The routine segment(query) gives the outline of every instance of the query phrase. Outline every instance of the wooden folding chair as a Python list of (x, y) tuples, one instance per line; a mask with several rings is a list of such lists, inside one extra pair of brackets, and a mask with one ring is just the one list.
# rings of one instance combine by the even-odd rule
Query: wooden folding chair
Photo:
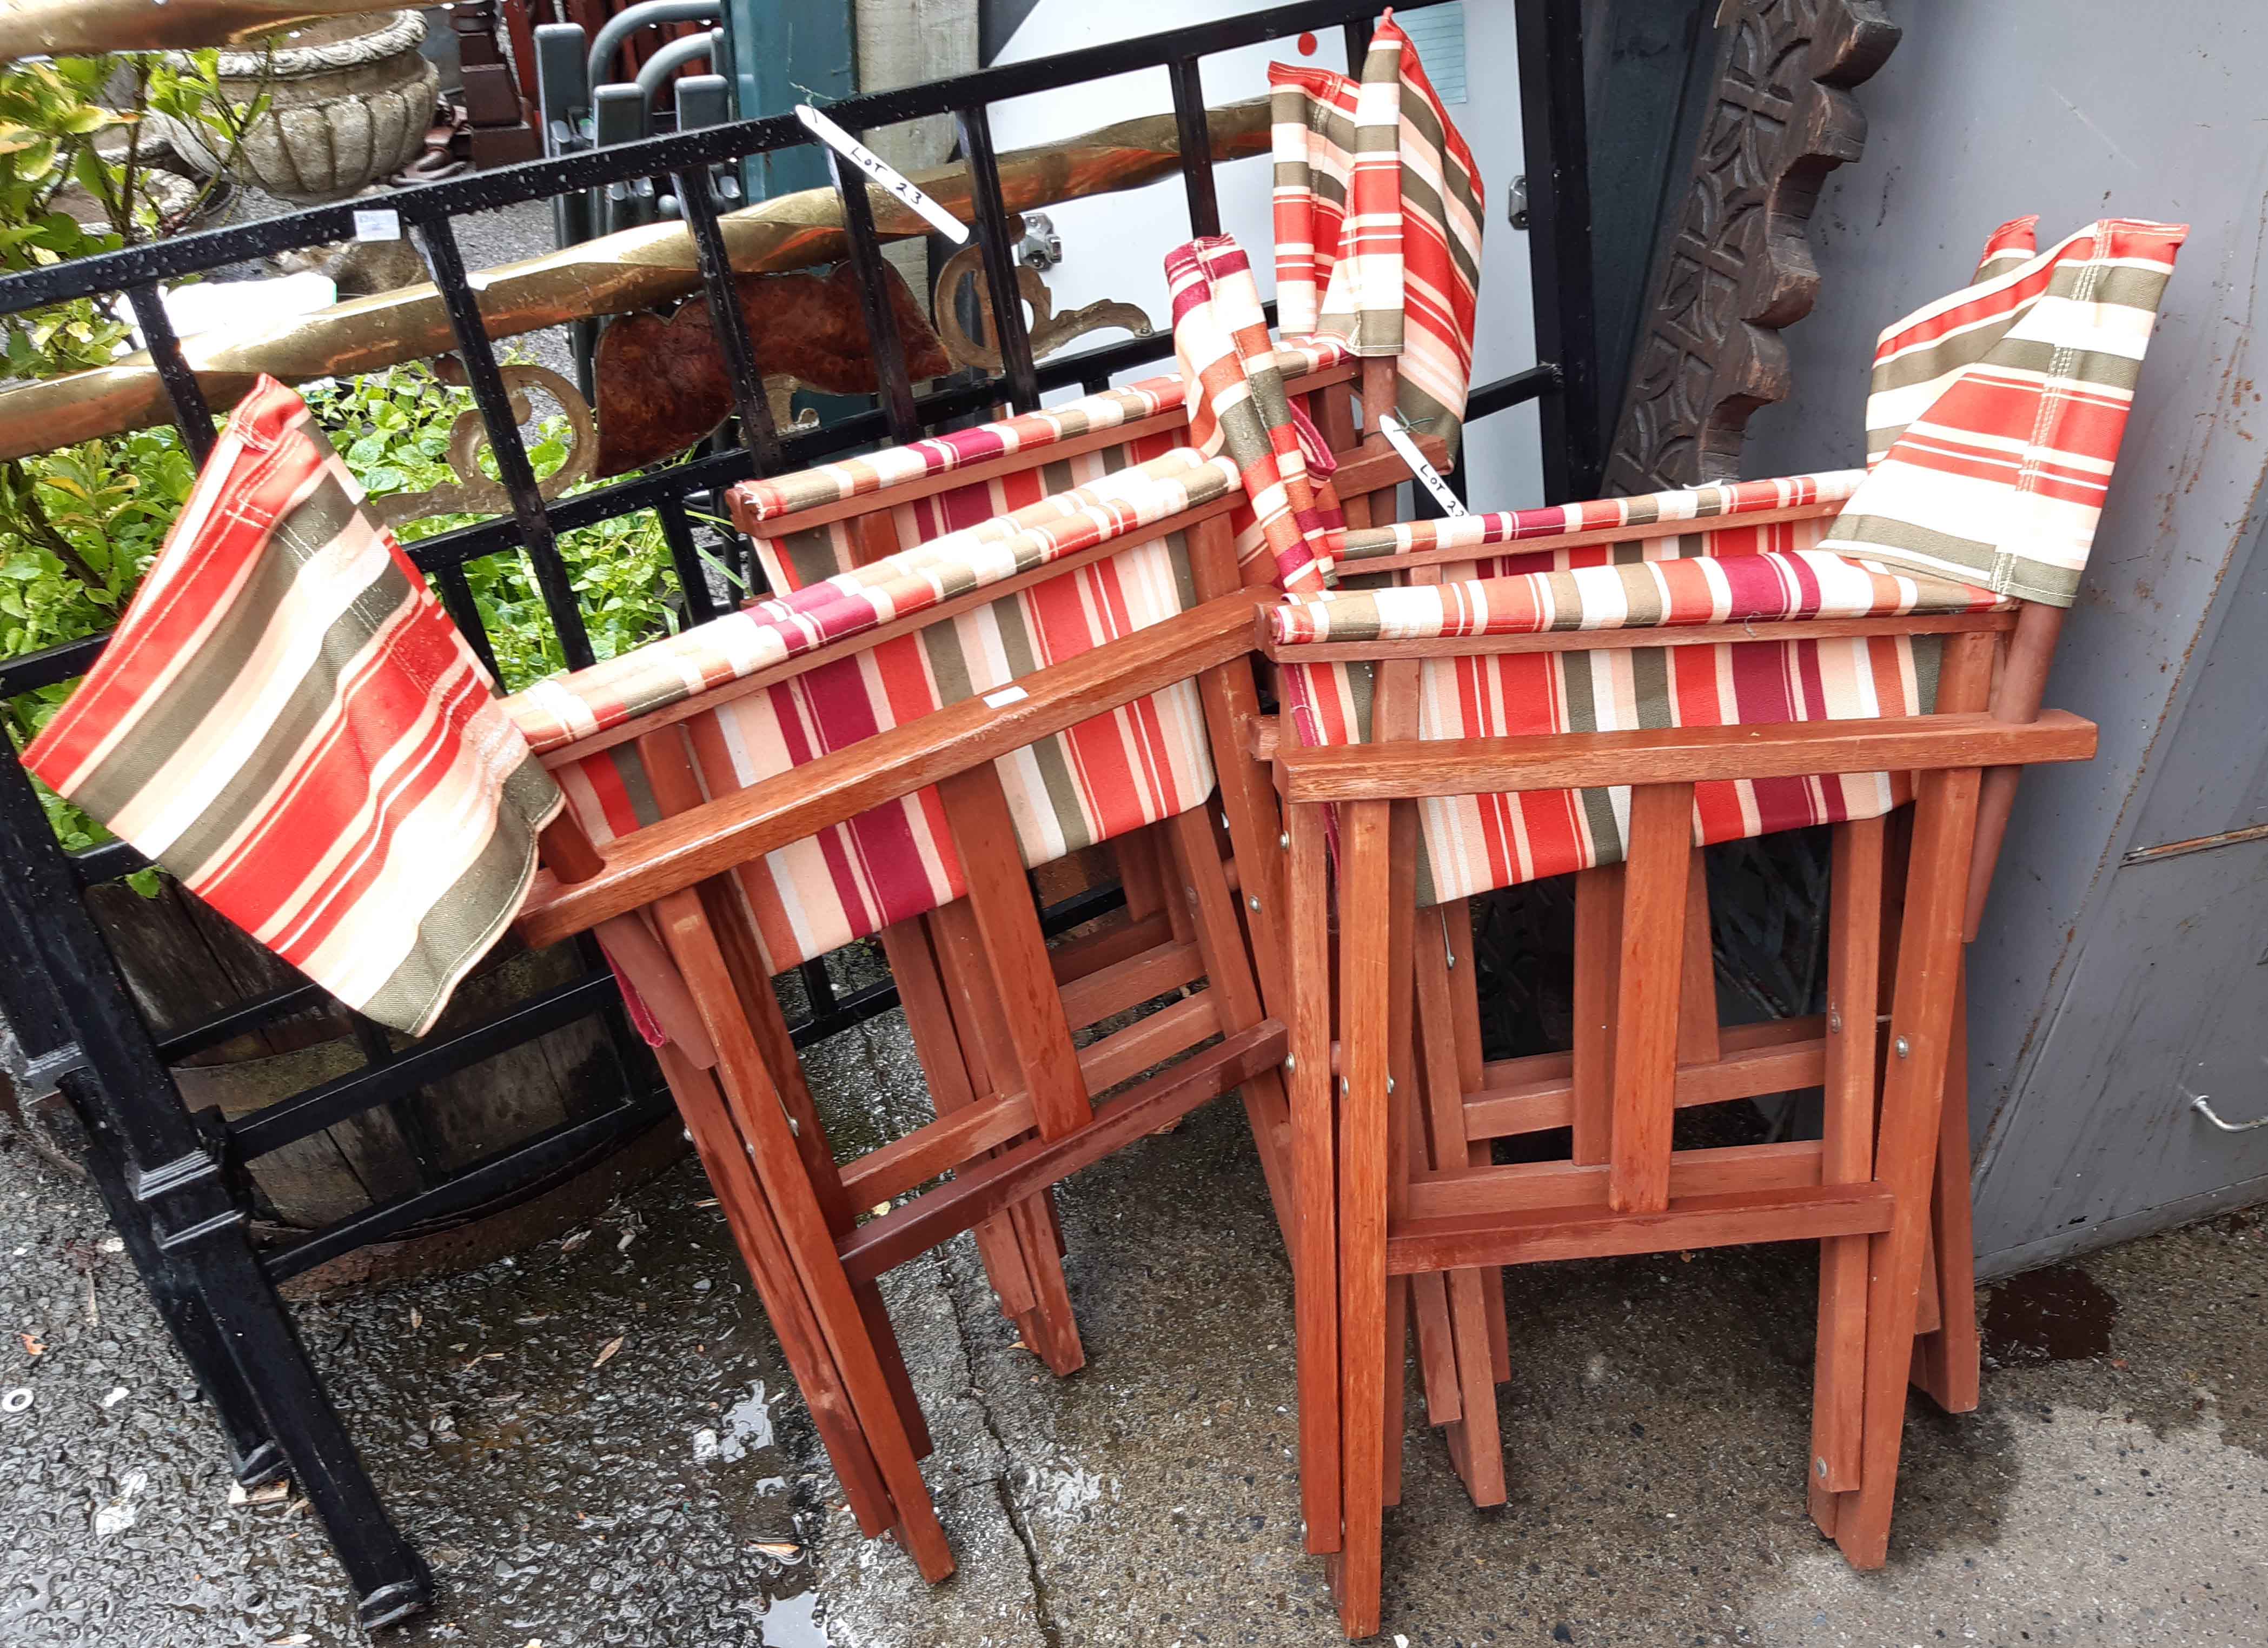
[[(2037, 707), (2054, 619), (2075, 586), (2154, 306), (2181, 235), (2157, 225), (2104, 224), (2034, 257), (2026, 224), (2002, 231), (1977, 284), (1886, 333), (1871, 416), (1877, 468), (1346, 534), (1337, 567), (1478, 579), (1305, 596), (1263, 614), (1263, 648), (1282, 668), (1293, 727), (1273, 747), (1296, 887), (1321, 882), (1336, 826), (1337, 960), (1320, 892), (1292, 911), (1293, 1157), (1307, 1160), (1308, 1129), (1336, 1126), (1336, 1370), (1302, 1365), (1302, 1394), (1339, 1412), (1336, 1585), (1350, 1635), (1379, 1628), (1381, 1512), (1397, 1494), (1403, 1320), (1415, 1278), (1447, 1276), (1454, 1313), (1447, 1361), (1427, 1378), (1462, 1400), (1451, 1454), (1478, 1499), (1500, 1498), (1490, 1326), (1464, 1280), (1479, 1266), (1765, 1240), (1822, 1242), (1811, 1505), (1855, 1565), (1883, 1561), (1908, 1378), (1953, 1406), (1973, 1404), (1973, 1344), (1954, 1316), (1967, 1274), (1966, 1118), (1943, 1103), (1959, 1086), (1961, 945), (1991, 867), (1976, 846), (1984, 773), (2092, 754), (2091, 725)], [(1719, 1031), (1691, 864), (1698, 842), (1822, 821), (1836, 827), (1829, 1009), (1822, 1020)], [(1568, 1055), (1482, 1064), (1462, 899), (1498, 885), (1577, 872), (1576, 1040)], [(1828, 1093), (1821, 1141), (1681, 1151), (1672, 1148), (1676, 1108), (1817, 1084)], [(1489, 1166), (1492, 1138), (1565, 1127), (1564, 1160)], [(1883, 816), (1911, 792), (1915, 803), (1897, 874)]]
[[(933, 1579), (952, 1565), (917, 1467), (929, 1439), (874, 1284), (883, 1272), (970, 1229), (1005, 1313), (1057, 1372), (1081, 1365), (1049, 1186), (1216, 1095), (1241, 1088), (1279, 1211), (1285, 1187), (1281, 1020), (1268, 1016), (1239, 915), (1267, 934), (1282, 850), (1268, 781), (1236, 743), (1252, 721), (1251, 610), (1237, 564), (1238, 521), (1250, 513), (1231, 467), (1174, 445), (1188, 425), (1174, 379), (738, 489), (733, 504), (782, 594), (742, 614), (507, 703), (574, 803), (574, 821), (545, 838), (549, 867), (520, 925), (537, 942), (594, 927), (669, 1039), (663, 1063), (863, 1529), (895, 1531)], [(865, 933), (883, 944), (939, 1118), (878, 1148), (838, 1159), (800, 1072), (770, 977)], [(1103, 842), (1118, 855), (1128, 908), (1049, 947), (1021, 870)], [(1344, 386), (1353, 371), (1329, 349), (1286, 355), (1303, 392)], [(1079, 1033), (1177, 989), (1186, 998), (1079, 1046)], [(1391, 453), (1357, 460), (1352, 477), (1389, 488), (1407, 473)], [(1216, 769), (1233, 860), (1225, 864), (1209, 808)], [(1106, 1104), (1096, 1096), (1166, 1064)]]

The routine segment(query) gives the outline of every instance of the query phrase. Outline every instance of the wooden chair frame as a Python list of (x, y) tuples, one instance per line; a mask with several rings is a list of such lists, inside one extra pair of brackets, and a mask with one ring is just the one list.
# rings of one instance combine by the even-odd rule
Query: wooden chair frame
[[(1332, 1220), (1336, 1289), (1303, 1289), (1301, 1398), (1338, 1424), (1338, 1459), (1301, 1477), (1310, 1547), (1329, 1552), (1345, 1630), (1365, 1636), (1379, 1629), (1381, 1510), (1398, 1497), (1403, 1341), (1413, 1315), (1430, 1417), (1449, 1426), (1452, 1460), (1479, 1503), (1505, 1498), (1493, 1387), (1507, 1372), (1484, 1266), (1781, 1239), (1824, 1242), (1811, 1509), (1857, 1566), (1882, 1561), (1908, 1377), (1952, 1409), (1975, 1405), (1965, 1106), (1957, 1107), (1961, 942), (1991, 868), (1977, 842), (1979, 790), (1986, 772), (2092, 754), (2092, 725), (2038, 709), (2040, 624), (2028, 608), (1969, 614), (1540, 634), (1449, 640), (1276, 646), (1263, 628), (1262, 651), (1282, 659), (1376, 663), (1372, 744), (1293, 750), (1263, 730), (1255, 753), (1271, 761), (1287, 813), (1293, 909), (1291, 1026), (1295, 1160), (1333, 1159), (1331, 1196), (1301, 1184), (1301, 1214)], [(1936, 714), (1895, 720), (1423, 742), (1415, 739), (1415, 673), (1424, 657), (1931, 632), (1946, 636)], [(1463, 905), (1418, 912), (1411, 883), (1419, 797), (1632, 784), (1627, 863), (1578, 874), (1575, 1045), (1569, 1054), (1483, 1064)], [(1690, 870), (1693, 783), (1859, 770), (1917, 774), (1909, 872), (1885, 882), (1887, 827), (1881, 819), (1837, 826), (1830, 1012), (1823, 1019), (1719, 1031), (1712, 992), (1664, 984), (1707, 976), (1706, 900)], [(1828, 1091), (1826, 1137), (1792, 1144), (1673, 1153), (1669, 1129), (1676, 1107), (1819, 1085)], [(1491, 1138), (1559, 1126), (1572, 1129), (1566, 1162), (1488, 1166)], [(1462, 549), (1348, 564), (1424, 578), (1475, 556)], [(1325, 806), (1339, 808), (1336, 952), (1326, 899)], [(1694, 530), (1676, 522), (1524, 543), (1521, 551)], [(1446, 1284), (1448, 1331), (1428, 1330), (1427, 1290)], [(1994, 683), (1996, 648), (2016, 644)]]
[[(1267, 1008), (1283, 989), (1274, 912), (1283, 882), (1279, 819), (1267, 778), (1246, 748), (1258, 710), (1249, 651), (1257, 593), (1241, 588), (1229, 521), (1233, 493), (1146, 528), (1135, 541), (1182, 533), (1200, 604), (1175, 618), (1019, 680), (1020, 697), (958, 703), (760, 784), (736, 786), (711, 712), (720, 704), (1125, 549), (1115, 540), (741, 679), (546, 754), (554, 767), (634, 740), (663, 820), (598, 849), (571, 823), (546, 833), (543, 872), (519, 925), (532, 944), (597, 928), (674, 1034), (663, 1066), (863, 1531), (895, 1533), (932, 1580), (952, 1571), (952, 1556), (918, 1469), (931, 1442), (875, 1285), (880, 1275), (965, 1230), (973, 1231), (994, 1288), (1030, 1347), (1060, 1373), (1081, 1365), (1049, 1186), (1230, 1090), (1242, 1091), (1278, 1216), (1292, 1228), (1283, 1025)], [(763, 874), (769, 851), (935, 784), (969, 885), (966, 898), (881, 934), (939, 1118), (853, 1161), (836, 1162), (731, 878)], [(1226, 864), (1208, 811), (1195, 808), (1116, 842), (1130, 907), (1071, 942), (1048, 946), (1020, 870), (998, 846), (1013, 836), (994, 760), (1185, 679), (1197, 682), (1219, 780), (1218, 805), (1234, 857)], [(888, 511), (909, 498), (1185, 425), (1178, 412), (749, 527), (776, 534), (849, 519), (863, 563), (898, 548)], [(1072, 1032), (1199, 978), (1208, 988), (1080, 1048)], [(1391, 489), (1407, 476), (1400, 460), (1377, 444), (1351, 459), (1346, 479), (1363, 492)], [(1345, 366), (1302, 380), (1301, 393), (1328, 390), (1352, 376)], [(1183, 1056), (1102, 1104), (1094, 1096)], [(633, 914), (652, 915), (658, 946)]]

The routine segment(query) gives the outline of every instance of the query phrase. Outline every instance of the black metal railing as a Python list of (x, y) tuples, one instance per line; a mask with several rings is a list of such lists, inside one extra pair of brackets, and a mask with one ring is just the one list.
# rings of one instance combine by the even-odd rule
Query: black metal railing
[[(1167, 70), (1191, 232), (1219, 232), (1219, 204), (1198, 65), (1209, 55), (1308, 31), (1344, 27), (1351, 63), (1359, 63), (1372, 30), (1368, 6), (1345, 0), (1308, 2), (841, 102), (828, 113), (855, 135), (928, 115), (957, 121), (1002, 372), (916, 396), (884, 283), (882, 252), (863, 177), (847, 166), (834, 173), (881, 387), (876, 407), (811, 432), (775, 430), (719, 224), (711, 167), (814, 141), (792, 116), (778, 114), (540, 160), (389, 195), (426, 258), (511, 512), (418, 541), (410, 554), (493, 673), (496, 660), (464, 569), (484, 556), (524, 553), (565, 662), (579, 668), (594, 656), (558, 537), (580, 526), (649, 509), (658, 513), (689, 619), (718, 612), (695, 545), (688, 499), (1008, 404), (1026, 409), (1055, 387), (1105, 388), (1115, 373), (1169, 355), (1169, 333), (1035, 363), (1023, 320), (989, 106), (1137, 70)], [(275, 1284), (341, 1254), (527, 1185), (666, 1114), (667, 1100), (623, 1021), (613, 978), (586, 943), (584, 974), (457, 1033), (398, 1052), (367, 1030), (365, 1067), (232, 1122), (188, 1112), (166, 1064), (327, 1000), (310, 984), (240, 1004), (159, 1041), (139, 1014), (82, 896), (86, 887), (143, 867), (122, 842), (64, 854), (11, 747), (0, 741), (0, 1004), (35, 1069), (70, 1099), (88, 1131), (93, 1177), (230, 1440), (240, 1480), (291, 1473), (320, 1515), (373, 1624), (416, 1610), (431, 1594), (425, 1567), (388, 1519), (297, 1341)], [(643, 180), (664, 180), (678, 198), (733, 393), (733, 438), (703, 456), (552, 501), (541, 497), (453, 223), (463, 214)], [(373, 1107), (397, 1105), (431, 1082), (595, 1013), (610, 1026), (622, 1090), (611, 1108), (561, 1124), (283, 1248), (257, 1252), (247, 1240), (247, 1162)], [(1557, 497), (1587, 496), (1597, 476), (1579, 0), (1521, 0), (1520, 70), (1539, 364), (1474, 392), (1467, 421), (1540, 399), (1547, 489)], [(158, 283), (355, 234), (354, 206), (342, 203), (155, 242), (0, 279), (0, 314), (73, 298), (123, 294), (137, 319), (188, 451), (202, 463), (214, 443), (212, 410), (163, 310)], [(800, 969), (808, 1009), (794, 1033), (804, 1045), (896, 1004), (887, 982), (838, 997), (820, 963)], [(0, 663), (0, 700), (83, 675), (107, 639), (97, 636)], [(1107, 887), (1047, 912), (1050, 931), (1094, 918), (1121, 896)]]

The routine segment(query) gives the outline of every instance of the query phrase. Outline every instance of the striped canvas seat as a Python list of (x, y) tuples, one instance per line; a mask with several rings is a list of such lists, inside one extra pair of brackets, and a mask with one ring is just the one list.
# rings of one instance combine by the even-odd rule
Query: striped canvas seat
[[(1279, 644), (1378, 640), (1977, 610), (2026, 598), (2069, 604), (2090, 541), (2142, 349), (2182, 231), (2156, 224), (2102, 223), (2037, 255), (2028, 219), (1995, 232), (1976, 283), (1884, 332), (1868, 408), (1870, 471), (1784, 479), (1336, 534), (1311, 533), (1285, 564), (1292, 600), (1270, 619)], [(1926, 713), (1934, 705), (1937, 637), (1878, 635), (1684, 646), (1445, 657), (1421, 660), (1418, 735), (1435, 739), (1894, 717)], [(1430, 903), (1623, 859), (1627, 789), (1438, 798), (1422, 803), (1421, 896)], [(1876, 773), (1697, 786), (1694, 836), (1702, 843), (1881, 814), (1905, 798), (1902, 779)], [(1285, 660), (1285, 702), (1299, 738), (1314, 745), (1367, 739), (1371, 666)], [(1284, 444), (1281, 430), (1256, 435), (1242, 410), (1267, 401), (1253, 350), (1225, 351), (1192, 329), (1248, 490)], [(1330, 593), (1317, 575), (1397, 553), (1469, 548), (1477, 581)], [(1695, 532), (1616, 542), (1616, 528), (1686, 519)], [(1840, 498), (1839, 514), (1773, 518)]]
[[(696, 760), (712, 791), (751, 785), (954, 703), (1012, 689), (1015, 679), (1174, 616), (1191, 600), (1186, 553), (1176, 534), (1145, 538), (1140, 528), (1219, 497), (1235, 483), (1226, 464), (1181, 450), (815, 584), (702, 629), (765, 636), (766, 658), (743, 645), (710, 682), (681, 666), (698, 629), (506, 702), (533, 739), (555, 748), (571, 717), (592, 732), (945, 600), (1108, 541), (1125, 547), (926, 627), (811, 666), (750, 691), (718, 693), (715, 708), (688, 721)], [(1032, 746), (998, 764), (1026, 866), (1035, 866), (1200, 805), (1215, 784), (1197, 691), (1185, 681)], [(926, 789), (778, 850), (736, 874), (771, 971), (781, 970), (961, 897), (967, 885), (935, 791)], [(608, 841), (659, 820), (633, 743), (621, 742), (559, 764), (555, 775), (593, 837)], [(765, 627), (759, 614), (784, 606), (797, 615)], [(604, 673), (603, 692), (586, 683)]]
[[(1018, 416), (820, 466), (791, 475), (745, 482), (735, 492), (736, 504), (772, 590), (792, 592), (857, 567), (860, 559), (853, 520), (843, 517), (798, 528), (795, 516), (1001, 459), (1030, 454), (1181, 408), (1186, 403), (1183, 380), (1178, 376), (1150, 379)], [(1044, 494), (1083, 485), (1160, 456), (1186, 438), (1177, 430), (1139, 435), (1127, 443), (1081, 451), (960, 487), (925, 492), (888, 509), (897, 541), (916, 544), (1024, 506)], [(1340, 364), (1348, 353), (1336, 340), (1320, 338), (1273, 349), (1278, 370), (1286, 377), (1303, 377)], [(1248, 503), (1231, 513), (1241, 560), (1257, 554), (1260, 543)]]
[(908, 617), (961, 594), (1013, 578), (1218, 497), (1235, 483), (1229, 467), (1184, 448), (940, 535), (863, 567), (854, 567), (585, 670), (543, 681), (505, 703), (534, 748), (549, 751), (826, 645)]
[(2014, 603), (1991, 591), (1937, 578), (1901, 574), (1814, 548), (1789, 553), (1711, 553), (1440, 584), (1332, 592), (1271, 609), (1267, 614), (1274, 640), (1284, 645), (1342, 641), (1401, 640), (1988, 610)]
[[(1866, 475), (1859, 469), (1713, 484), (1672, 491), (1388, 525), (1348, 532), (1336, 558), (1340, 563), (1422, 551), (1475, 550), (1469, 576), (1491, 578), (1700, 555), (1793, 553), (1817, 547), (1830, 523), (1814, 506), (1846, 501)], [(1692, 532), (1640, 537), (1634, 532), (1675, 521), (1693, 521)], [(1552, 541), (1526, 550), (1517, 547), (1536, 541)]]

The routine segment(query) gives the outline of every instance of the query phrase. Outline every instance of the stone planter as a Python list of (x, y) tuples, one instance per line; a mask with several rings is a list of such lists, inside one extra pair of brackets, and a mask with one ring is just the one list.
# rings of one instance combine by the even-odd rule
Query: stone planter
[[(267, 90), (269, 110), (249, 135), (232, 166), (239, 179), (293, 202), (310, 203), (342, 199), (401, 169), (420, 154), (438, 100), (438, 70), (418, 52), (426, 26), (418, 12), (406, 10), (328, 19), (281, 34), (271, 60), (261, 51), (224, 50), (218, 55), (222, 87), (233, 100), (245, 103)], [(163, 116), (150, 117), (181, 158), (209, 173), (220, 169), (224, 158), (208, 147), (207, 133)]]

